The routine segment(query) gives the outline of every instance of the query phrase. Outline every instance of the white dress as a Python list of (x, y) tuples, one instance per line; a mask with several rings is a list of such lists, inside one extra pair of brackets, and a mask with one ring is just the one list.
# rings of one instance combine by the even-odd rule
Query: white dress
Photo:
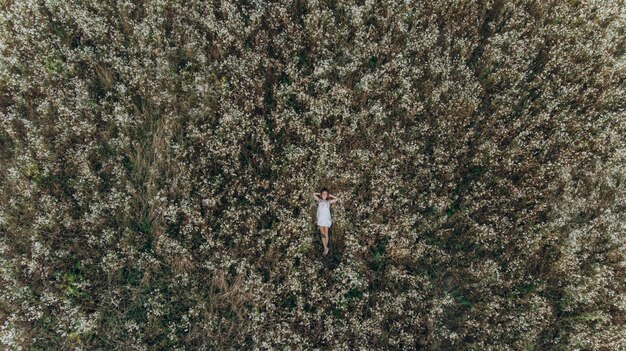
[(317, 215), (317, 225), (319, 226), (330, 227), (332, 223), (330, 211), (330, 203), (326, 200), (321, 200), (318, 202)]

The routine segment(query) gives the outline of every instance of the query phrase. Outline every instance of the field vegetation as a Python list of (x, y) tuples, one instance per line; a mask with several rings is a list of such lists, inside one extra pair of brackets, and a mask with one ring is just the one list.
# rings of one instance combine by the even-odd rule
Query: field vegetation
[[(0, 348), (6, 350), (626, 350), (625, 98), (625, 14), (623, 1), (300, 0), (266, 1), (58, 1), (0, 0)], [(312, 193), (324, 186), (341, 199), (333, 205), (329, 255), (323, 256)]]

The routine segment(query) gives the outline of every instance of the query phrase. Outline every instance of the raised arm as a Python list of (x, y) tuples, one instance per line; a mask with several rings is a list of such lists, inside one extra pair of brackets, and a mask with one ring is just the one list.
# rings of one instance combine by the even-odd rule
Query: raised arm
[(330, 197), (329, 203), (331, 204), (336, 202), (340, 199), (335, 196), (330, 194), (329, 195), (329, 199)]
[(317, 200), (318, 202), (321, 201), (321, 198), (318, 197), (319, 193), (315, 192), (314, 191), (313, 196), (316, 202)]

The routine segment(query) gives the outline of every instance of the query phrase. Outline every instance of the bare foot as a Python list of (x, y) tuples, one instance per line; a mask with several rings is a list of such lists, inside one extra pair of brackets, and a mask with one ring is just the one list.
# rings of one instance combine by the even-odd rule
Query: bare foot
[(326, 247), (323, 252), (323, 255), (326, 255), (327, 254), (329, 250), (328, 247)]

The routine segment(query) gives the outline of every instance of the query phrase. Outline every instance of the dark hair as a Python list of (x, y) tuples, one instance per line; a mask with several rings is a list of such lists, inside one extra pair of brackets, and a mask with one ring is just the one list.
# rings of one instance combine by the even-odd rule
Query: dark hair
[(323, 187), (320, 191), (320, 196), (321, 194), (321, 193), (325, 191), (329, 193), (330, 194), (329, 190), (325, 187)]

